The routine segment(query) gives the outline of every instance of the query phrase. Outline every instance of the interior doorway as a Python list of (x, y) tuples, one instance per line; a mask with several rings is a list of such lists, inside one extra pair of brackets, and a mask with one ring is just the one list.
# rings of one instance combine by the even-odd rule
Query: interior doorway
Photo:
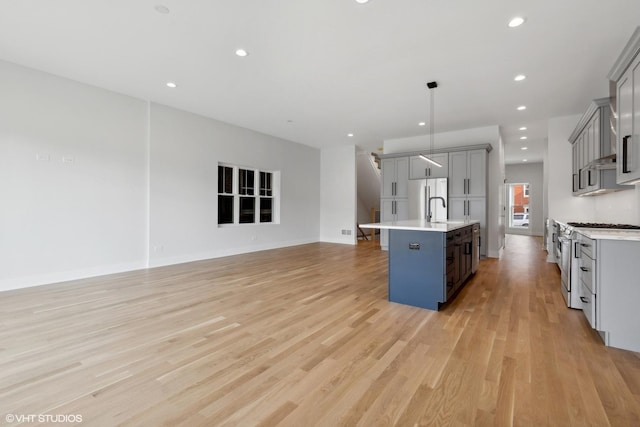
[(530, 226), (530, 188), (529, 183), (515, 183), (513, 184), (508, 184), (508, 220), (507, 225), (510, 232), (518, 230), (523, 231), (528, 231)]

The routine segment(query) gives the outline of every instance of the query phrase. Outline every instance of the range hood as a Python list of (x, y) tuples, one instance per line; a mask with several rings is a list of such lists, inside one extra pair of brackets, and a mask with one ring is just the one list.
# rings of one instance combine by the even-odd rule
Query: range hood
[(596, 159), (587, 164), (586, 168), (594, 170), (610, 170), (608, 169), (615, 170), (616, 168), (616, 155), (615, 153), (608, 156)]

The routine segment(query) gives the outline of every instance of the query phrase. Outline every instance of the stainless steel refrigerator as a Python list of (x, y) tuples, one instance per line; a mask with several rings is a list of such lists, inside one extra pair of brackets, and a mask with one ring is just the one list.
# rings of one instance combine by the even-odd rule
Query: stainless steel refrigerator
[[(430, 198), (435, 197), (441, 197), (448, 203), (447, 194), (447, 178), (433, 178), (429, 179), (409, 180), (408, 192), (409, 200), (409, 219), (427, 219), (428, 205)], [(442, 199), (431, 199), (431, 212), (432, 216), (431, 221), (443, 221), (448, 219), (447, 207), (443, 207)]]

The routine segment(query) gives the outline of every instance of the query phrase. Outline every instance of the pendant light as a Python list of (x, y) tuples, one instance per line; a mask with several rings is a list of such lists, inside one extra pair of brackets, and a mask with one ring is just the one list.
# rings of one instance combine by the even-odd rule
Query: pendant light
[(429, 135), (430, 139), (429, 146), (429, 156), (420, 153), (419, 157), (432, 164), (438, 167), (442, 167), (442, 165), (431, 158), (433, 154), (434, 140), (434, 93), (433, 89), (437, 88), (438, 86), (437, 82), (433, 81), (434, 82), (428, 82), (427, 86), (430, 91), (430, 114)]

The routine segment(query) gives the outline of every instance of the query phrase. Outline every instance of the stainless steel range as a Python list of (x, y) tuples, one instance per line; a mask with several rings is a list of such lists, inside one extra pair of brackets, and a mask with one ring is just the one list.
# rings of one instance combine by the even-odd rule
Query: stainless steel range
[(599, 229), (638, 230), (640, 226), (624, 224), (591, 223), (573, 222), (562, 223), (556, 221), (557, 226), (556, 228), (557, 238), (555, 249), (557, 256), (557, 261), (561, 271), (561, 290), (568, 307), (576, 309), (582, 309), (582, 303), (579, 297), (579, 251), (577, 238), (575, 229), (584, 228)]

